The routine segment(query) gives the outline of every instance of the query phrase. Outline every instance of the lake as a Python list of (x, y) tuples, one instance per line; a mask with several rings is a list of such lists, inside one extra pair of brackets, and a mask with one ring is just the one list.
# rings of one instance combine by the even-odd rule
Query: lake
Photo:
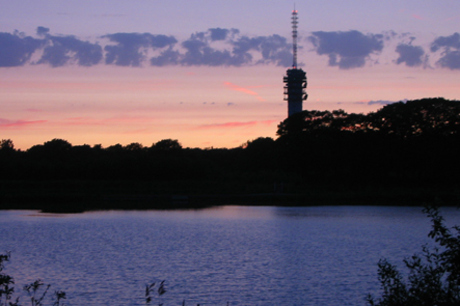
[[(319, 207), (255, 207), (226, 206), (199, 210), (167, 211), (109, 211), (78, 214), (43, 214), (33, 211), (0, 211), (0, 252), (11, 251), (12, 257), (4, 272), (15, 277), (17, 290), (39, 278), (51, 286), (50, 293), (60, 289), (67, 293), (66, 305), (145, 305), (144, 293), (146, 284), (165, 280), (166, 293), (160, 297), (154, 296), (152, 304), (179, 305), (185, 300), (185, 305), (281, 305), (365, 305), (366, 294), (378, 292), (377, 263), (383, 256), (401, 267), (403, 259), (421, 250), (421, 245), (431, 241), (427, 236), (431, 226), (430, 221), (421, 211), (421, 207), (330, 206)], [(448, 226), (460, 223), (460, 211), (455, 208), (443, 208), (440, 212), (446, 217)], [(26, 300), (22, 299), (22, 304), (27, 305)]]

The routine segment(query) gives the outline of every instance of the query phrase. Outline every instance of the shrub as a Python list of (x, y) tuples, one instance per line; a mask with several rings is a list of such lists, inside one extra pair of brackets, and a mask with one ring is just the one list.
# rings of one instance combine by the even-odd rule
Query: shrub
[[(14, 278), (4, 273), (3, 273), (5, 262), (8, 262), (10, 259), (10, 253), (8, 252), (5, 254), (0, 254), (0, 306), (22, 306), (19, 302), (19, 296), (14, 300), (13, 295), (15, 290), (14, 285)], [(51, 285), (46, 285), (39, 279), (34, 282), (28, 285), (23, 288), (27, 293), (30, 300), (30, 306), (44, 306), (43, 302), (45, 297), (46, 296)], [(66, 299), (66, 294), (62, 291), (55, 291), (54, 295), (54, 299), (53, 306), (63, 306), (62, 301), (64, 299)]]
[(382, 296), (376, 300), (370, 294), (367, 299), (369, 305), (376, 306), (431, 306), (435, 305), (440, 306), (449, 306), (460, 305), (460, 226), (454, 226), (451, 230), (445, 226), (443, 217), (439, 213), (438, 209), (433, 207), (429, 207), (423, 210), (431, 219), (432, 228), (428, 236), (436, 241), (436, 246), (431, 248), (423, 245), (421, 254), (416, 254), (409, 258), (404, 260), (408, 273), (406, 277), (393, 265), (385, 259), (381, 259), (378, 264), (378, 275), (382, 291)]

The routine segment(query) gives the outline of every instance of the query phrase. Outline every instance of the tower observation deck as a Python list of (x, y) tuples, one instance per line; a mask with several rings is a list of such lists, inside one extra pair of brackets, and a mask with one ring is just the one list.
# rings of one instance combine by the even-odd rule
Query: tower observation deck
[(292, 27), (293, 49), (293, 63), (292, 68), (287, 70), (286, 75), (283, 79), (285, 84), (284, 89), (284, 100), (286, 100), (288, 104), (288, 117), (294, 114), (302, 111), (302, 105), (303, 101), (307, 99), (308, 96), (306, 92), (307, 82), (306, 73), (301, 69), (297, 67), (297, 30), (298, 18), (297, 16), (298, 12), (294, 9), (292, 13)]

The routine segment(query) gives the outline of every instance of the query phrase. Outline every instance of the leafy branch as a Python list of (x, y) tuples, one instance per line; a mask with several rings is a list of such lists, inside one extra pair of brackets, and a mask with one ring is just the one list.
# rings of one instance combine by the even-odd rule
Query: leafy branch
[(435, 207), (428, 207), (423, 210), (431, 219), (432, 229), (428, 235), (439, 245), (434, 247), (423, 246), (421, 254), (415, 254), (411, 257), (404, 260), (405, 267), (409, 270), (406, 280), (399, 270), (385, 259), (380, 260), (378, 264), (378, 275), (381, 286), (382, 294), (380, 298), (376, 300), (373, 296), (368, 295), (367, 300), (369, 305), (374, 306), (430, 306), (434, 305), (443, 306), (449, 306), (460, 305), (460, 226), (455, 226), (451, 229), (447, 228), (444, 222), (444, 218), (439, 214), (439, 210)]

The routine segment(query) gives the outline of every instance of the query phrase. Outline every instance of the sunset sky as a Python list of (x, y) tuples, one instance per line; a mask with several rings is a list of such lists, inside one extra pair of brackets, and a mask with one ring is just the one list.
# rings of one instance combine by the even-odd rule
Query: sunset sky
[[(235, 147), (258, 137), (275, 137), (277, 126), (287, 116), (287, 107), (283, 97), (283, 76), (292, 63), (291, 14), (294, 7), (294, 1), (276, 0), (65, 0), (0, 0), (0, 139), (12, 139), (16, 148), (25, 149), (55, 138), (65, 139), (74, 145), (101, 144), (105, 147), (119, 143), (125, 145), (136, 141), (146, 146), (166, 138), (177, 139), (185, 147)], [(309, 96), (303, 109), (343, 109), (348, 112), (368, 113), (393, 102), (429, 97), (460, 98), (460, 0), (418, 1), (325, 0), (321, 1), (295, 1), (299, 16), (299, 66), (307, 72)]]

